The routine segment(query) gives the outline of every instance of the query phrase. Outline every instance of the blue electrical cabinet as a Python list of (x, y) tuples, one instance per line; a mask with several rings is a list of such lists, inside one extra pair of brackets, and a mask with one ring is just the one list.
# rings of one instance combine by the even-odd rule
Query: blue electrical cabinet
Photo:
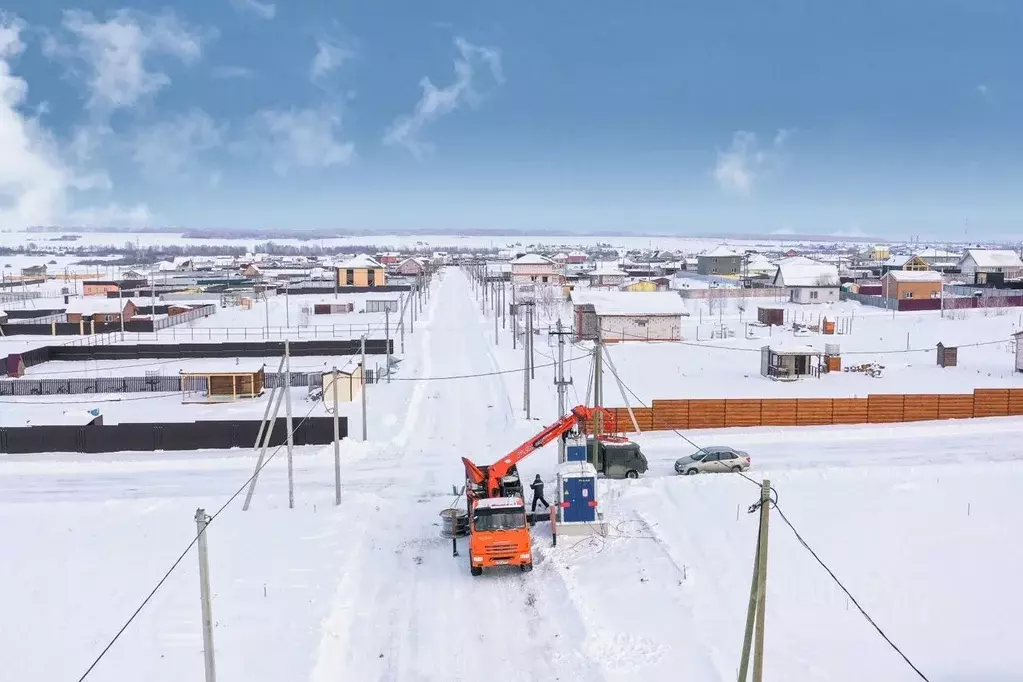
[(584, 462), (573, 461), (564, 463), (559, 470), (558, 479), (559, 502), (561, 509), (561, 524), (583, 523), (587, 524), (596, 522), (598, 517), (597, 486), (597, 472), (591, 464)]
[(587, 449), (585, 445), (573, 445), (569, 444), (566, 449), (566, 459), (570, 462), (585, 462), (587, 459)]

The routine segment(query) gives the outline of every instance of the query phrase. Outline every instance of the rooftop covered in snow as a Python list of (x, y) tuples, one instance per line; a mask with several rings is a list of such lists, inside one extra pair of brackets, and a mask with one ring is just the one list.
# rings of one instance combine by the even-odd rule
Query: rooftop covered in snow
[(597, 316), (680, 316), (687, 313), (684, 300), (675, 292), (649, 292), (605, 291), (587, 289), (583, 290), (574, 290), (571, 294), (573, 305), (592, 305)]

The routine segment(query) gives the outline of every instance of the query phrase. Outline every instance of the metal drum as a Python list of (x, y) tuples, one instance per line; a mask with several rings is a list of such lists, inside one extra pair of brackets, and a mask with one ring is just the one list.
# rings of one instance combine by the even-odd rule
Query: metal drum
[(442, 520), (441, 531), (441, 536), (445, 538), (454, 538), (467, 536), (469, 531), (469, 526), (468, 513), (465, 509), (457, 508), (446, 508), (439, 513)]

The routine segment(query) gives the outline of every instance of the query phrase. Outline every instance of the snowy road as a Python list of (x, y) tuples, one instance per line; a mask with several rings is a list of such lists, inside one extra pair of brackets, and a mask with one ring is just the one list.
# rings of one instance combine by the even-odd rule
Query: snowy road
[[(370, 389), (369, 442), (343, 441), (343, 504), (333, 508), (331, 448), (299, 448), (295, 458), (297, 509), (287, 510), (283, 457), (266, 467), (250, 513), (231, 506), (210, 530), (216, 647), (220, 677), (260, 682), (535, 680), (570, 682), (721, 682), (735, 678), (757, 524), (745, 508), (757, 497), (752, 485), (734, 476), (676, 477), (670, 469), (675, 456), (692, 449), (673, 433), (637, 436), (651, 462), (650, 474), (637, 481), (602, 482), (602, 505), (609, 520), (608, 534), (550, 544), (546, 528), (536, 527), (534, 571), (469, 575), (464, 545), (457, 559), (439, 536), (438, 512), (452, 502), (451, 486), (464, 480), (460, 455), (490, 463), (550, 422), (553, 400), (549, 368), (538, 368), (534, 388), (536, 421), (521, 418), (521, 374), (491, 374), (521, 366), (520, 353), (492, 345), (493, 322), (482, 318), (463, 273), (449, 268), (437, 282), (395, 381)], [(1023, 418), (898, 425), (686, 432), (699, 444), (731, 444), (751, 451), (755, 476), (770, 476), (792, 521), (890, 634), (935, 682), (1017, 680), (1023, 657), (1013, 634), (1023, 598), (1006, 580), (1023, 559), (1018, 491), (1023, 484)], [(0, 457), (0, 546), (19, 549), (13, 561), (0, 562), (0, 679), (75, 680), (193, 535), (195, 507), (217, 508), (249, 474), (254, 460), (250, 451)], [(897, 681), (914, 678), (777, 519), (772, 524), (766, 665), (768, 680)], [(201, 679), (202, 660), (195, 560), (191, 554), (88, 679), (107, 682)], [(550, 476), (555, 456), (552, 446), (524, 461), (522, 474)]]

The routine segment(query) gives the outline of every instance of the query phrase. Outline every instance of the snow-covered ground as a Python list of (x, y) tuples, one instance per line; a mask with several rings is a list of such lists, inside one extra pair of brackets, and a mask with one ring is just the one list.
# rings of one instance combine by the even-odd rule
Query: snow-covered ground
[[(452, 502), (451, 486), (464, 478), (459, 456), (492, 462), (555, 418), (550, 347), (541, 335), (532, 392), (533, 421), (522, 418), (522, 350), (512, 351), (507, 328), (493, 345), (493, 318), (483, 318), (461, 272), (449, 269), (441, 276), (394, 382), (370, 387), (369, 442), (343, 442), (342, 506), (333, 507), (331, 447), (298, 449), (295, 459), (296, 508), (288, 511), (283, 451), (264, 470), (251, 512), (231, 504), (209, 529), (217, 663), (221, 679), (270, 680), (551, 680), (596, 682), (735, 679), (757, 527), (747, 511), (759, 490), (738, 476), (675, 477), (670, 463), (693, 447), (671, 433), (637, 436), (652, 464), (644, 479), (601, 484), (607, 535), (561, 539), (552, 549), (548, 530), (538, 526), (534, 536), (536, 570), (469, 577), (464, 547), (458, 559), (438, 534), (438, 512)], [(888, 426), (738, 429), (685, 434), (697, 444), (727, 443), (751, 452), (754, 477), (770, 476), (787, 516), (892, 639), (935, 681), (1012, 681), (1023, 663), (1013, 625), (1023, 599), (1012, 586), (1012, 567), (1023, 561), (1023, 546), (1012, 541), (1023, 518), (1017, 499), (1023, 476), (1023, 418)], [(0, 544), (18, 550), (0, 568), (0, 660), (9, 679), (77, 679), (194, 535), (194, 508), (216, 511), (250, 474), (256, 457), (249, 451), (224, 452), (17, 456), (0, 458)], [(867, 624), (774, 513), (771, 529), (765, 668), (769, 680), (906, 680), (914, 675)], [(193, 550), (87, 679), (92, 680), (199, 680), (203, 669), (196, 558)], [(585, 349), (567, 345), (571, 405), (585, 398)], [(614, 347), (611, 355), (630, 384), (671, 370), (632, 363)], [(541, 473), (550, 485), (556, 450), (551, 446), (523, 462), (523, 475)], [(965, 324), (964, 339), (986, 333)]]

